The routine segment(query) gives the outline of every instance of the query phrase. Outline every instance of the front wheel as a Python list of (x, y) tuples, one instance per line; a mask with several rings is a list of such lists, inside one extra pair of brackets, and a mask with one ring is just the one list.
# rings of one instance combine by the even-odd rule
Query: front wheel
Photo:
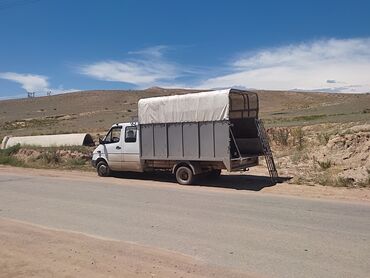
[(108, 165), (105, 161), (100, 161), (97, 165), (97, 171), (98, 175), (102, 177), (106, 177), (110, 175), (110, 169)]
[(192, 171), (189, 167), (185, 166), (180, 166), (176, 171), (176, 179), (179, 184), (184, 185), (189, 185), (193, 182), (194, 176)]

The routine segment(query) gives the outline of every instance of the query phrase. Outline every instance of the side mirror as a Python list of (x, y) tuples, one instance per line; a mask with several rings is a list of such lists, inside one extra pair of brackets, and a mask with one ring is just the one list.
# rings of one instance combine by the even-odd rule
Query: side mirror
[(102, 138), (101, 138), (99, 136), (99, 144), (103, 144), (104, 146), (105, 142)]

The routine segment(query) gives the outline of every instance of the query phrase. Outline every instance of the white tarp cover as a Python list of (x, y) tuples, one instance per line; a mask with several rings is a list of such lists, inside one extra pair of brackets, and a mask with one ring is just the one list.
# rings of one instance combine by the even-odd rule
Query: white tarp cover
[(83, 133), (81, 134), (67, 134), (49, 135), (33, 136), (15, 137), (11, 137), (5, 136), (1, 145), (1, 148), (4, 149), (18, 144), (25, 145), (31, 145), (44, 147), (57, 146), (81, 146), (85, 143), (89, 144), (93, 143), (92, 139), (90, 134)]
[(230, 89), (224, 89), (226, 90), (221, 90), (170, 96), (148, 98), (139, 100), (138, 105), (138, 116), (139, 124), (162, 123), (187, 122), (195, 122), (212, 121), (227, 120), (229, 117), (229, 97)]

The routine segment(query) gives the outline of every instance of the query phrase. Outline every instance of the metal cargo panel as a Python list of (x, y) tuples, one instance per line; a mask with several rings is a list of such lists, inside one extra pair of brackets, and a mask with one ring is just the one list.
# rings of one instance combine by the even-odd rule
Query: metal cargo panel
[(215, 158), (214, 132), (213, 128), (214, 122), (205, 122), (203, 123), (199, 123), (200, 145), (200, 158), (204, 159), (211, 158)]
[(140, 125), (140, 129), (141, 155), (143, 157), (152, 157), (154, 153), (152, 152), (154, 151), (153, 146), (153, 126), (151, 125)]
[(183, 157), (182, 138), (182, 124), (168, 124), (168, 148), (169, 154), (168, 154), (170, 158), (175, 158)]
[(189, 159), (198, 159), (199, 157), (199, 140), (198, 127), (198, 123), (184, 123), (183, 126), (183, 142), (184, 158)]
[(167, 156), (167, 136), (166, 125), (164, 124), (155, 124), (154, 127), (154, 155), (159, 158), (166, 158)]
[(229, 128), (228, 121), (222, 122), (184, 123), (150, 124), (140, 125), (141, 133), (141, 159), (178, 160), (192, 160), (215, 161), (223, 161), (230, 158), (229, 153)]
[(226, 158), (225, 159), (230, 157), (229, 152), (230, 141), (229, 128), (229, 123), (227, 122), (215, 122), (214, 125), (214, 134), (215, 141), (214, 139), (215, 151), (215, 157), (224, 158)]

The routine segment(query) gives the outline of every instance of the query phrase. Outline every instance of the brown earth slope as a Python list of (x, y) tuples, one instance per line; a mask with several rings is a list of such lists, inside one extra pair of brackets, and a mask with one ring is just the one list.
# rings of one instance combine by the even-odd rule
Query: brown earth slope
[[(6, 135), (27, 135), (82, 132), (102, 132), (110, 127), (113, 123), (127, 121), (137, 114), (137, 101), (141, 98), (193, 92), (185, 89), (171, 89), (151, 88), (146, 90), (138, 91), (109, 90), (105, 91), (87, 91), (26, 99), (4, 100), (0, 102), (0, 139)], [(329, 122), (370, 121), (370, 94), (340, 94), (297, 92), (271, 91), (258, 91), (260, 101), (261, 117), (265, 119), (267, 124), (271, 126), (285, 126)]]

